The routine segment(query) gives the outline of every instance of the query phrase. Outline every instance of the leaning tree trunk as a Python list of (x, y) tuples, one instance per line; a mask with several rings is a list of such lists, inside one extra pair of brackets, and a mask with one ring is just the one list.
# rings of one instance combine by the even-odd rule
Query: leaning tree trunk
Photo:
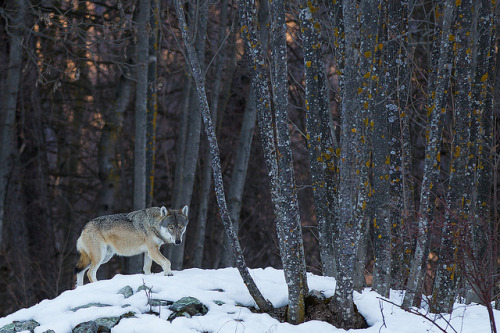
[(419, 288), (424, 277), (423, 272), (424, 263), (427, 261), (426, 254), (428, 250), (428, 232), (429, 221), (432, 202), (431, 197), (438, 181), (441, 144), (441, 139), (444, 127), (444, 118), (446, 111), (446, 105), (451, 68), (450, 63), (451, 44), (450, 43), (453, 39), (451, 31), (451, 25), (454, 19), (455, 14), (455, 3), (451, 0), (447, 0), (444, 6), (444, 14), (441, 32), (439, 56), (436, 79), (436, 83), (433, 86), (434, 90), (429, 91), (429, 100), (427, 108), (429, 121), (426, 130), (426, 142), (424, 174), (421, 185), (420, 204), (418, 218), (418, 237), (407, 283), (406, 291), (402, 306), (408, 308), (412, 306), (419, 293)]
[(205, 90), (205, 80), (202, 75), (201, 66), (195, 50), (190, 40), (189, 32), (186, 23), (182, 6), (179, 0), (175, 0), (174, 3), (187, 54), (189, 66), (196, 86), (206, 132), (211, 152), (213, 173), (216, 195), (220, 211), (220, 215), (226, 231), (230, 239), (236, 262), (236, 265), (244, 282), (257, 305), (262, 311), (267, 312), (272, 311), (272, 305), (262, 295), (258, 289), (247, 268), (241, 248), (230, 219), (225, 198), (219, 151), (214, 128), (212, 121)]
[[(136, 66), (136, 76), (137, 80), (136, 87), (135, 116), (135, 135), (134, 158), (134, 186), (133, 209), (138, 210), (146, 208), (146, 144), (147, 102), (148, 64), (149, 53), (147, 25), (150, 13), (149, 0), (140, 0), (138, 9), (139, 11), (137, 26)], [(137, 256), (126, 258), (126, 273), (137, 273), (142, 271), (142, 256)]]
[(22, 61), (24, 21), (28, 4), (26, 0), (12, 1), (15, 5), (16, 9), (14, 19), (10, 28), (10, 42), (9, 59), (7, 77), (5, 84), (4, 99), (2, 109), (0, 140), (0, 218), (0, 248), (4, 246), (3, 237), (6, 196), (10, 177), (12, 171), (14, 151), (16, 147), (15, 133), (17, 100), (18, 95)]

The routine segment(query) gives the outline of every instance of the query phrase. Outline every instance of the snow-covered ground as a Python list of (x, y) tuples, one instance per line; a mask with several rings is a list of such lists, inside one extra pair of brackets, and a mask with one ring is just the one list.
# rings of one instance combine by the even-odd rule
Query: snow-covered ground
[[(45, 300), (30, 308), (20, 310), (0, 319), (0, 328), (15, 321), (22, 321), (32, 319), (40, 323), (35, 332), (44, 332), (51, 329), (57, 332), (70, 332), (79, 323), (103, 317), (120, 316), (131, 311), (135, 313), (134, 318), (124, 318), (112, 329), (112, 333), (151, 332), (194, 332), (233, 333), (237, 332), (258, 333), (270, 332), (297, 333), (324, 333), (345, 331), (324, 322), (318, 321), (310, 321), (297, 326), (279, 322), (266, 314), (257, 314), (240, 305), (255, 305), (235, 268), (216, 270), (187, 269), (175, 272), (173, 276), (167, 278), (161, 274), (145, 275), (118, 275), (109, 280), (104, 280), (64, 292), (55, 299)], [(400, 333), (431, 332), (441, 332), (438, 328), (425, 318), (404, 311), (397, 306), (384, 302), (378, 294), (367, 289), (362, 294), (355, 293), (355, 301), (359, 310), (365, 317), (370, 327), (363, 330), (350, 330), (350, 332)], [(476, 333), (490, 331), (488, 315), (485, 306), (456, 304), (453, 314), (441, 316), (426, 314), (448, 332)], [(197, 298), (208, 307), (208, 313), (204, 316), (195, 316), (191, 318), (179, 317), (170, 322), (167, 319), (171, 312), (167, 307), (153, 307), (152, 311), (159, 312), (159, 316), (145, 313), (151, 310), (145, 290), (136, 291), (143, 284), (153, 289), (150, 298), (174, 301), (186, 296), (192, 296)], [(250, 270), (252, 275), (263, 294), (276, 308), (287, 304), (287, 289), (282, 271), (270, 268)], [(332, 278), (317, 276), (308, 273), (309, 290), (319, 290), (327, 297), (333, 296), (336, 281)], [(127, 284), (135, 293), (127, 298), (117, 292)], [(401, 292), (392, 292), (390, 301), (400, 305), (402, 297)], [(101, 303), (109, 306), (74, 309), (90, 303)], [(495, 321), (500, 322), (500, 311), (495, 311)]]

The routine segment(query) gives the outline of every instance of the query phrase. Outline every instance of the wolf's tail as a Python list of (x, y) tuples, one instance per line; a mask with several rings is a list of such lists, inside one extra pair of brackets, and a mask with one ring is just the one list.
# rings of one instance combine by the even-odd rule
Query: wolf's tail
[(80, 256), (79, 260), (76, 265), (74, 269), (75, 274), (76, 274), (87, 268), (90, 264), (90, 258), (86, 252), (82, 249), (78, 251), (80, 251)]

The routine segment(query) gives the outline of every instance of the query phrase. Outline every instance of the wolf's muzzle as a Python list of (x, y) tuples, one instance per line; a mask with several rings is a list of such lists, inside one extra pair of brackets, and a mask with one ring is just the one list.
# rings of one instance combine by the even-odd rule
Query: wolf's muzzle
[(181, 240), (175, 240), (175, 245), (177, 245), (181, 244)]

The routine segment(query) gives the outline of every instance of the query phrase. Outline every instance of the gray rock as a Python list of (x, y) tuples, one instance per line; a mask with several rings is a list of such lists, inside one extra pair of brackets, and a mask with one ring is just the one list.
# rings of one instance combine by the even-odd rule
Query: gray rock
[(188, 317), (197, 316), (203, 316), (208, 312), (208, 308), (197, 299), (193, 297), (184, 297), (174, 303), (169, 307), (172, 313), (167, 320), (171, 321), (176, 318), (182, 316)]
[(29, 320), (27, 321), (15, 321), (12, 323), (1, 328), (0, 329), (0, 333), (8, 333), (19, 332), (28, 330), (33, 333), (35, 328), (36, 327), (40, 325), (39, 323), (33, 320)]
[(71, 309), (71, 311), (76, 312), (76, 311), (84, 308), (97, 307), (105, 307), (112, 306), (108, 304), (96, 303), (90, 303), (88, 304), (76, 307)]
[(72, 331), (74, 333), (99, 333), (99, 325), (94, 321), (89, 321), (78, 324)]
[(126, 286), (122, 288), (116, 293), (124, 295), (125, 298), (131, 297), (133, 295), (133, 291), (131, 287), (130, 286)]
[(104, 318), (99, 318), (94, 321), (99, 325), (100, 329), (101, 327), (105, 327), (108, 331), (111, 331), (111, 328), (118, 324), (118, 323), (121, 319), (121, 317), (102, 317)]
[(158, 299), (149, 299), (148, 301), (148, 305), (153, 306), (168, 306), (174, 304), (174, 302), (166, 300)]
[(148, 293), (151, 292), (152, 288), (147, 286), (143, 284), (144, 285), (139, 286), (136, 291), (137, 292), (143, 291), (144, 290), (148, 292)]

